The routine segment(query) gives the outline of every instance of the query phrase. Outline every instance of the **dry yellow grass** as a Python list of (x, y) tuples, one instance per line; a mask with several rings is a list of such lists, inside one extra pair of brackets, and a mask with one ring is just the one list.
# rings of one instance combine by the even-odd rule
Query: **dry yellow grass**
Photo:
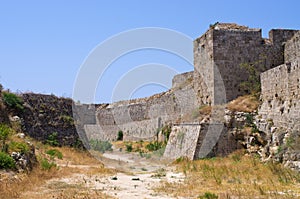
[(255, 96), (251, 95), (247, 95), (239, 97), (238, 98), (228, 103), (227, 106), (228, 109), (234, 112), (236, 111), (247, 112), (252, 112), (256, 110), (257, 110), (258, 106), (259, 106), (259, 102), (257, 98)]
[(156, 191), (166, 192), (176, 197), (193, 197), (195, 198), (208, 192), (219, 196), (218, 199), (229, 198), (288, 198), (293, 199), (300, 198), (300, 178), (299, 173), (296, 173), (279, 165), (271, 164), (272, 163), (265, 164), (261, 163), (258, 159), (250, 156), (243, 155), (243, 152), (237, 152), (225, 158), (219, 158), (191, 161), (185, 160), (176, 164), (179, 171), (183, 172), (186, 176), (185, 182), (181, 184), (175, 183), (163, 183)]
[[(11, 174), (5, 175), (4, 172), (0, 179), (0, 198), (8, 198), (6, 199), (15, 198), (41, 198), (39, 187), (43, 186), (48, 181), (52, 179), (71, 176), (75, 174), (94, 175), (102, 175), (115, 174), (114, 170), (105, 168), (103, 164), (97, 160), (87, 151), (81, 151), (73, 148), (65, 147), (50, 147), (37, 142), (34, 143), (38, 146), (36, 152), (37, 156), (46, 157), (45, 151), (54, 148), (63, 153), (63, 160), (54, 159), (54, 162), (60, 166), (51, 168), (50, 170), (43, 170), (40, 165), (36, 167), (28, 174), (17, 174), (16, 177), (12, 177)], [(99, 191), (85, 188), (85, 186), (65, 184), (64, 188), (50, 187), (50, 192), (43, 193), (42, 197), (45, 198), (110, 198)], [(4, 176), (10, 176), (10, 177), (4, 179)], [(24, 195), (24, 191), (29, 194)]]

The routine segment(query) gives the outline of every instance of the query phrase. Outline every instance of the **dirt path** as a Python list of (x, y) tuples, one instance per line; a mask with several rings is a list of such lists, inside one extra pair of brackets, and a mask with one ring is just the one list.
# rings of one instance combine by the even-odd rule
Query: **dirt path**
[(120, 170), (115, 176), (110, 177), (110, 179), (106, 179), (106, 183), (100, 184), (98, 185), (100, 189), (103, 189), (105, 193), (114, 196), (118, 198), (131, 199), (138, 199), (143, 198), (154, 199), (163, 198), (173, 198), (170, 196), (156, 193), (153, 190), (154, 187), (159, 185), (161, 181), (174, 182), (181, 183), (184, 179), (184, 175), (180, 173), (175, 173), (173, 167), (167, 167), (167, 162), (163, 160), (156, 158), (152, 158), (148, 159), (139, 157), (137, 154), (129, 153), (121, 153), (116, 152), (112, 153), (106, 153), (102, 159), (102, 161), (107, 167), (111, 167)]
[[(155, 192), (153, 189), (163, 181), (179, 183), (184, 181), (184, 174), (174, 172), (174, 168), (168, 167), (166, 162), (158, 158), (152, 158), (148, 159), (144, 157), (140, 157), (139, 154), (119, 152), (109, 152), (111, 153), (106, 153), (101, 157), (98, 158), (105, 166), (116, 170), (116, 173), (108, 175), (104, 175), (96, 172), (90, 172), (98, 166), (96, 165), (84, 165), (62, 164), (59, 167), (78, 168), (85, 171), (79, 173), (75, 173), (68, 176), (49, 180), (44, 184), (30, 192), (26, 192), (23, 194), (24, 198), (107, 198), (138, 199), (148, 198), (146, 199), (169, 199), (173, 197)], [(67, 197), (75, 194), (76, 197)]]

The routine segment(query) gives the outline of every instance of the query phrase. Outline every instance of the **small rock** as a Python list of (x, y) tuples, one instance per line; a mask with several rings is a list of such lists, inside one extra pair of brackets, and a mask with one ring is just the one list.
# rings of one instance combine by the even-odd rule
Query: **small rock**
[(17, 136), (22, 139), (26, 138), (25, 137), (25, 134), (23, 133), (18, 133)]
[(113, 176), (112, 178), (111, 176), (111, 180), (118, 180), (117, 176)]

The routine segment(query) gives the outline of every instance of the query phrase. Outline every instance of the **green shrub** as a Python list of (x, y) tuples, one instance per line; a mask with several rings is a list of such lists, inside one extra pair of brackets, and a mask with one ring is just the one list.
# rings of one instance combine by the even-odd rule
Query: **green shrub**
[(53, 168), (57, 166), (54, 162), (49, 162), (47, 158), (42, 158), (40, 161), (41, 168), (44, 170), (51, 170), (49, 169)]
[(16, 95), (12, 93), (7, 92), (3, 92), (3, 100), (6, 105), (11, 108), (15, 108), (22, 111), (24, 110), (23, 104), (23, 100), (19, 97)]
[(13, 141), (9, 143), (9, 147), (10, 151), (18, 152), (22, 153), (26, 153), (29, 152), (29, 146), (25, 143), (15, 142)]
[(150, 142), (147, 146), (146, 144), (146, 149), (148, 149), (150, 151), (156, 151), (160, 149), (165, 145), (161, 142), (153, 141), (155, 142)]
[(128, 152), (132, 152), (133, 148), (131, 143), (127, 143), (125, 144), (126, 148), (127, 153)]
[(6, 152), (7, 152), (7, 148), (6, 141), (11, 131), (11, 128), (4, 124), (0, 124), (0, 141), (2, 141), (2, 147), (1, 151)]
[(218, 199), (218, 196), (213, 193), (207, 192), (205, 193), (204, 194), (204, 195), (198, 197), (198, 198), (203, 199)]
[(106, 151), (111, 151), (112, 149), (112, 144), (110, 142), (106, 141), (96, 140), (92, 139), (91, 141), (90, 139), (90, 146), (92, 150), (99, 151), (103, 153)]
[(122, 141), (123, 139), (123, 131), (119, 130), (121, 131), (118, 131), (117, 141)]
[(0, 152), (0, 169), (11, 169), (15, 168), (15, 162), (13, 158), (7, 154), (3, 152)]
[(49, 144), (51, 146), (59, 146), (58, 137), (58, 133), (57, 132), (53, 132), (53, 133), (49, 135), (46, 141), (46, 144)]
[(254, 96), (258, 97), (261, 91), (260, 72), (258, 68), (261, 68), (263, 64), (264, 60), (260, 60), (252, 63), (243, 63), (240, 65), (241, 69), (243, 69), (248, 73), (248, 77), (247, 80), (241, 83), (240, 82), (239, 89), (249, 94), (253, 94)]
[(52, 158), (58, 157), (56, 158), (61, 159), (63, 158), (63, 157), (62, 153), (58, 150), (56, 149), (51, 149), (47, 151), (46, 150), (46, 154), (50, 155), (51, 157)]

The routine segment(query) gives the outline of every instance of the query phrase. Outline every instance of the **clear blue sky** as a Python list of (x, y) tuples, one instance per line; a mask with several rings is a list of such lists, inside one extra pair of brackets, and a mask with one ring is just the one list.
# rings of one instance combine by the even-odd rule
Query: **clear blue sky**
[[(135, 28), (148, 27), (159, 27), (172, 29), (183, 33), (195, 39), (207, 30), (209, 25), (215, 22), (234, 22), (251, 27), (263, 28), (263, 35), (267, 37), (267, 32), (272, 28), (279, 28), (300, 29), (299, 1), (295, 0), (276, 1), (272, 0), (260, 1), (256, 0), (248, 1), (205, 1), (153, 0), (149, 1), (143, 0), (114, 0), (106, 1), (102, 0), (94, 1), (88, 0), (84, 1), (72, 0), (32, 1), (0, 0), (0, 83), (13, 91), (46, 93), (69, 97), (72, 95), (73, 85), (80, 66), (93, 48), (106, 39), (121, 32)], [(127, 69), (145, 63), (153, 62), (174, 65), (177, 71), (181, 72), (193, 70), (192, 66), (176, 57), (164, 52), (154, 51), (140, 53), (134, 53), (123, 58), (113, 68), (110, 74), (115, 74), (115, 79), (108, 77), (106, 82), (101, 83), (107, 90), (97, 94), (97, 101), (105, 102), (110, 101), (110, 92), (115, 81), (123, 75), (117, 69), (126, 65)], [(160, 91), (164, 88), (153, 87), (137, 93), (133, 97), (140, 97)]]

